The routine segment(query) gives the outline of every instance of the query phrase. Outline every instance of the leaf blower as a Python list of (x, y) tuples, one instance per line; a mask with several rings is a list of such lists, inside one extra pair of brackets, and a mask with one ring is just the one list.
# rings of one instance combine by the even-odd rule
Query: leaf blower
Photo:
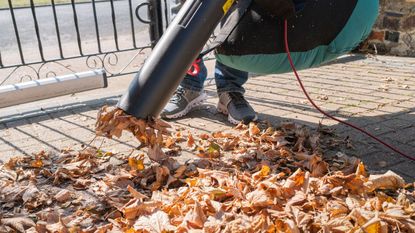
[(118, 103), (118, 107), (124, 110), (125, 112), (138, 118), (146, 119), (148, 116), (157, 117), (187, 72), (192, 63), (198, 56), (218, 24), (233, 4), (234, 0), (187, 0), (176, 17), (169, 26), (140, 70), (131, 83), (127, 92), (121, 98)]

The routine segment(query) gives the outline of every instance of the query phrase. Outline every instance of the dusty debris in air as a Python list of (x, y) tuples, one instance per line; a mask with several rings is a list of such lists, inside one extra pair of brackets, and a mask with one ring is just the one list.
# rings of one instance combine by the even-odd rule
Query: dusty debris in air
[[(391, 171), (384, 174), (370, 175), (360, 161), (343, 153), (328, 158), (322, 145), (322, 134), (331, 135), (320, 131), (316, 131), (291, 123), (285, 123), (279, 126), (261, 124), (240, 125), (228, 132), (219, 132), (197, 135), (185, 129), (167, 131), (169, 125), (157, 120), (144, 121), (135, 119), (114, 108), (106, 108), (100, 112), (97, 133), (107, 137), (120, 136), (123, 130), (131, 132), (148, 150), (137, 151), (137, 156), (126, 158), (121, 155), (103, 152), (93, 147), (81, 151), (63, 150), (59, 156), (41, 152), (31, 157), (15, 157), (0, 167), (0, 232), (219, 232), (366, 232), (370, 233), (385, 232), (415, 232), (415, 193), (413, 184), (406, 184), (402, 178)], [(175, 150), (179, 153), (181, 147), (193, 152), (194, 159), (182, 165), (167, 155), (166, 151)], [(143, 163), (147, 155), (158, 163)], [(115, 158), (124, 162), (113, 164)]]

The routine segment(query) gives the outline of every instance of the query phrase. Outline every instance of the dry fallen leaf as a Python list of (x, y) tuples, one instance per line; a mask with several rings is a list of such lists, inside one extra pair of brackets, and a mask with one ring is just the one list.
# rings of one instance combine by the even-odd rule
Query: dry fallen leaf
[(144, 169), (145, 168), (144, 163), (144, 155), (140, 155), (138, 158), (130, 157), (128, 159), (128, 163), (131, 169), (134, 170), (138, 170), (140, 171)]
[(371, 192), (377, 189), (390, 189), (394, 190), (405, 187), (405, 182), (402, 177), (391, 171), (388, 171), (387, 173), (380, 175), (370, 175), (369, 177), (369, 181), (365, 183), (365, 185), (369, 191), (370, 192)]
[(193, 148), (193, 147), (195, 143), (195, 141), (192, 134), (189, 132), (188, 133), (187, 146), (191, 148)]
[(206, 217), (202, 209), (202, 208), (198, 202), (195, 202), (194, 207), (193, 209), (188, 212), (185, 216), (183, 220), (183, 223), (187, 225), (190, 229), (202, 229), (206, 220)]
[(37, 168), (41, 168), (43, 165), (43, 161), (40, 159), (38, 159), (31, 162), (31, 167)]
[(65, 202), (69, 200), (70, 199), (72, 194), (71, 193), (69, 190), (64, 189), (62, 190), (55, 195), (54, 198), (59, 202)]
[(148, 198), (147, 196), (141, 193), (129, 185), (128, 186), (127, 188), (128, 190), (134, 198), (142, 200)]
[(251, 137), (254, 136), (258, 135), (260, 133), (260, 129), (258, 128), (257, 124), (256, 124), (252, 122), (250, 123), (249, 124), (249, 134)]
[[(60, 217), (58, 221), (58, 222), (51, 224), (47, 224), (46, 227), (47, 231), (50, 232), (65, 233), (69, 233), (71, 232), (66, 225), (67, 224), (64, 224), (62, 219)], [(72, 231), (73, 233), (73, 230)]]
[(18, 232), (25, 233), (28, 228), (33, 227), (35, 226), (35, 222), (31, 219), (27, 217), (14, 217), (12, 218), (4, 218), (0, 220), (0, 223), (13, 229)]
[(270, 173), (271, 170), (269, 166), (265, 165), (263, 165), (260, 171), (257, 172), (253, 174), (253, 178), (256, 180), (260, 180), (259, 179), (267, 177)]
[(148, 216), (142, 216), (135, 221), (134, 225), (134, 229), (137, 230), (147, 231), (151, 233), (161, 233), (172, 232), (176, 230), (176, 229), (177, 228), (170, 224), (170, 220), (168, 215), (162, 211), (159, 210), (155, 212)]
[(168, 157), (162, 150), (160, 146), (156, 144), (148, 148), (148, 157), (152, 160), (158, 162), (160, 162), (168, 158)]

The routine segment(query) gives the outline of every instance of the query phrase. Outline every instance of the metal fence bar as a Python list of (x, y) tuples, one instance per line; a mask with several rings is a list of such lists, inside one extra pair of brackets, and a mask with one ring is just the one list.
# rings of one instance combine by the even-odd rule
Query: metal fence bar
[(148, 3), (149, 7), (148, 11), (150, 22), (150, 39), (153, 47), (155, 46), (158, 41), (161, 37), (164, 31), (163, 28), (163, 16), (162, 18), (163, 12), (161, 8), (161, 1), (159, 0), (149, 0)]
[(42, 44), (40, 36), (39, 27), (37, 19), (35, 7), (34, 2), (34, 0), (30, 0), (30, 6), (32, 14), (32, 15), (34, 22), (35, 31), (38, 45), (39, 53), (42, 61), (45, 61)]
[(130, 16), (131, 26), (132, 36), (133, 44), (134, 48), (137, 48), (135, 36), (134, 21), (133, 15), (132, 4), (132, 0), (129, 0), (129, 10)]
[(76, 10), (75, 1), (76, 0), (71, 0), (72, 9), (73, 13), (75, 28), (77, 36), (77, 38), (78, 48), (81, 56), (85, 55), (83, 53), (82, 47), (80, 34), (79, 29), (78, 19)]
[(159, 25), (157, 26), (159, 34), (159, 39), (158, 37), (157, 41), (160, 39), (164, 32), (163, 25), (163, 17), (162, 4), (161, 0), (155, 0), (154, 6), (155, 6), (157, 14), (156, 13), (156, 18), (152, 19), (154, 20), (156, 25)]
[[(169, 19), (169, 4), (168, 6), (167, 0), (164, 0), (164, 15), (165, 25), (164, 29), (166, 30), (169, 24), (170, 24)], [(162, 20), (162, 17), (161, 18)]]
[(58, 21), (57, 16), (56, 9), (55, 0), (51, 0), (53, 14), (55, 26), (56, 33), (57, 35), (58, 44), (59, 48), (60, 58), (64, 58), (63, 54), (61, 38), (60, 37), (60, 33)]
[(10, 11), (13, 23), (15, 34), (18, 46), (19, 52), (20, 57), (22, 65), (23, 64), (25, 64), (25, 61), (22, 49), (20, 38), (19, 34), (15, 17), (14, 10), (12, 2), (12, 0), (8, 0), (9, 9)]
[[(109, 25), (99, 21), (100, 13), (96, 7), (101, 7), (97, 0), (91, 0), (93, 9), (90, 16), (94, 21), (96, 40), (93, 34), (92, 41), (98, 45), (98, 51), (87, 52), (86, 47), (81, 43), (85, 40), (81, 34), (82, 18), (79, 14), (81, 9), (76, 0), (71, 0), (67, 8), (71, 7), (69, 14), (69, 22), (63, 22), (59, 15), (60, 9), (60, 5), (57, 0), (48, 0), (49, 7), (53, 22), (47, 22), (46, 26), (56, 33), (56, 37), (58, 45), (47, 44), (42, 33), (46, 33), (42, 26), (44, 22), (41, 19), (43, 11), (40, 11), (34, 0), (28, 1), (29, 6), (26, 10), (16, 11), (13, 5), (14, 0), (8, 0), (8, 4), (14, 31), (10, 33), (15, 34), (20, 61), (9, 61), (5, 53), (10, 52), (5, 48), (0, 48), (0, 69), (11, 69), (5, 80), (0, 80), (0, 86), (12, 78), (17, 76), (20, 81), (27, 79), (33, 80), (56, 75), (62, 71), (62, 68), (70, 72), (76, 72), (60, 62), (75, 59), (84, 59), (85, 65), (91, 69), (101, 68), (105, 70), (109, 77), (135, 73), (136, 69), (128, 70), (126, 69), (139, 54), (145, 49), (151, 49), (152, 45), (145, 45), (141, 46), (137, 40), (136, 29), (137, 25), (136, 18), (144, 24), (149, 24), (151, 35), (150, 37), (153, 47), (163, 33), (167, 20), (164, 19), (166, 11), (163, 7), (167, 5), (165, 0), (145, 0), (136, 7), (136, 2), (132, 0), (125, 1), (125, 3), (123, 11), (131, 17), (123, 18), (131, 21), (122, 23), (127, 30), (125, 35), (132, 39), (132, 43), (127, 46), (120, 45), (121, 33), (120, 28), (117, 10), (119, 6), (115, 0), (109, 0), (101, 5), (107, 10), (105, 14), (110, 13), (113, 31), (113, 37), (116, 48), (105, 49), (104, 44), (103, 31), (101, 27)], [(25, 51), (24, 36), (21, 26), (17, 24), (17, 21), (22, 14), (32, 14), (32, 16), (27, 15), (28, 19), (33, 18), (34, 24), (24, 26), (34, 27), (35, 34), (28, 35), (36, 39), (38, 43), (34, 49), (39, 49), (40, 59), (39, 57), (34, 60), (27, 60), (29, 55), (28, 51)], [(72, 33), (71, 37), (75, 37), (78, 45), (79, 53), (71, 54), (65, 54), (64, 50), (65, 46), (63, 39), (64, 28), (62, 23), (68, 23), (76, 30), (67, 33)], [(133, 57), (126, 63), (118, 64), (118, 53), (130, 52), (137, 51)], [(144, 6), (148, 6), (148, 16), (149, 20), (143, 20), (138, 13), (139, 9)], [(49, 46), (55, 46), (56, 55), (48, 57), (45, 49)], [(117, 66), (123, 67), (120, 72)], [(92, 6), (88, 2), (87, 7)], [(131, 38), (129, 34), (131, 31)]]
[(115, 14), (114, 1), (112, 0), (110, 0), (111, 9), (111, 13), (114, 33), (114, 38), (117, 52), (119, 50), (118, 35), (116, 23)]
[(96, 9), (96, 1), (94, 0), (92, 0), (93, 12), (94, 17), (95, 31), (97, 40), (97, 44), (99, 53), (102, 53), (102, 50), (100, 38), (100, 34), (99, 30), (97, 14)]

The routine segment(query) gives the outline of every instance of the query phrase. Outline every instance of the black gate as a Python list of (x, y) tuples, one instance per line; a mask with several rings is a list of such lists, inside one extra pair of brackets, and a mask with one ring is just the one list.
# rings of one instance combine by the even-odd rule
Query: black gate
[(146, 50), (150, 51), (162, 34), (167, 25), (166, 0), (88, 0), (80, 1), (70, 0), (59, 4), (54, 0), (45, 5), (37, 5), (35, 0), (28, 0), (25, 6), (15, 6), (12, 0), (8, 0), (7, 5), (0, 9), (0, 66), (0, 85), (9, 84), (87, 70), (100, 68), (105, 69), (109, 77), (137, 72), (146, 56)]

